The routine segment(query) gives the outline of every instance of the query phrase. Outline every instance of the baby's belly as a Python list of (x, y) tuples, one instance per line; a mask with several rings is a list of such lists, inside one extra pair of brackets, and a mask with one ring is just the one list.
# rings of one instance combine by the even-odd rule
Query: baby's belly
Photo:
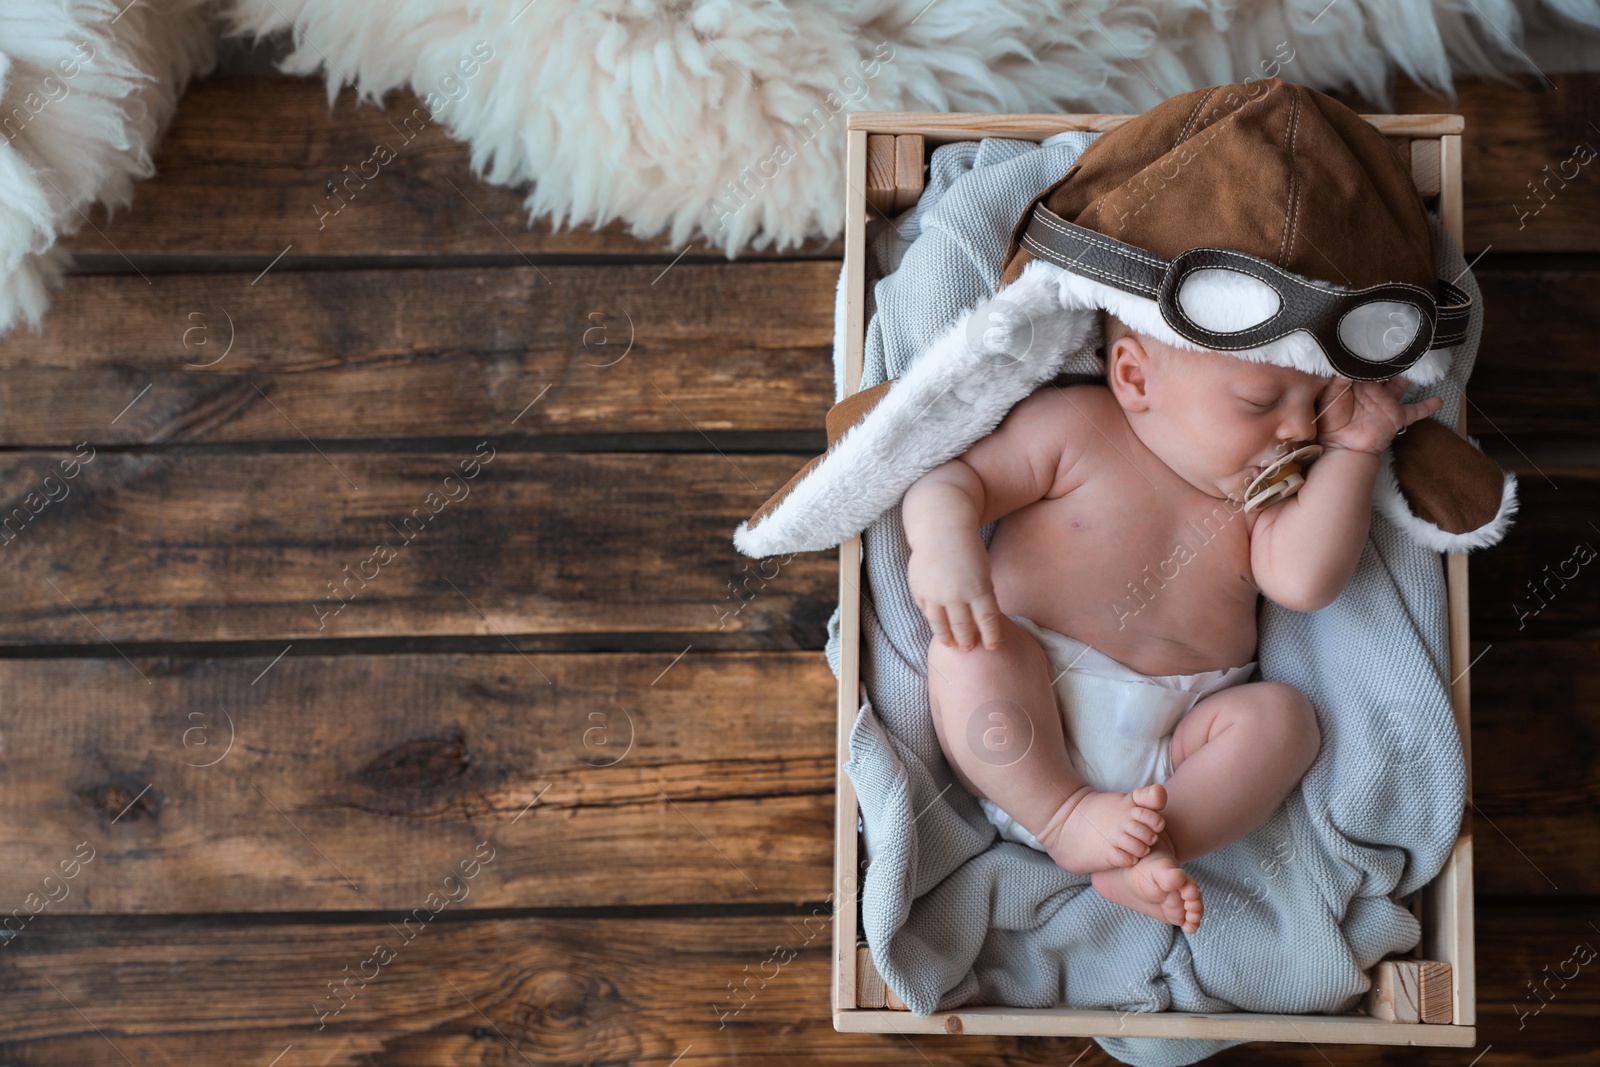
[(1158, 515), (1137, 523), (1092, 522), (1073, 528), (1066, 501), (1045, 501), (1002, 519), (990, 548), (993, 579), (1001, 609), (1087, 643), (1144, 675), (1189, 674), (1241, 665), (1255, 658), (1257, 591), (1250, 577), (1248, 536), (1243, 516), (1210, 525)]

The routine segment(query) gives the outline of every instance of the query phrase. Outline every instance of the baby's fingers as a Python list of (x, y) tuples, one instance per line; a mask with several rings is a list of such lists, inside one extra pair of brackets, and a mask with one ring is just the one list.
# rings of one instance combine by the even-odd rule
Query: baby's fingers
[(950, 629), (956, 640), (956, 646), (964, 651), (969, 651), (974, 647), (977, 641), (978, 632), (967, 604), (958, 601), (948, 606), (948, 614)]
[(1408, 426), (1417, 421), (1439, 410), (1443, 405), (1443, 399), (1439, 397), (1430, 397), (1423, 400), (1402, 406), (1402, 414), (1404, 418), (1404, 425)]
[(1002, 614), (995, 596), (991, 593), (978, 597), (971, 605), (975, 620), (982, 637), (982, 642), (987, 649), (997, 649), (1001, 641), (1001, 632), (1000, 621)]
[(941, 644), (948, 646), (953, 645), (944, 607), (940, 604), (934, 603), (924, 608), (924, 612), (933, 631), (934, 639)]

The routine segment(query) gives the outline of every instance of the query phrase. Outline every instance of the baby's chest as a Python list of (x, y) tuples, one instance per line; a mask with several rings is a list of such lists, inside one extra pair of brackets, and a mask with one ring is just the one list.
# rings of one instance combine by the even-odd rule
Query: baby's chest
[(1187, 494), (1123, 487), (1116, 493), (1077, 492), (1055, 500), (1042, 500), (1001, 520), (990, 553), (997, 571), (1026, 572), (1045, 582), (1053, 575), (1078, 587), (1109, 591), (1185, 578), (1182, 584), (1196, 596), (1223, 594), (1254, 597), (1255, 589), (1249, 561), (1249, 519), (1237, 504), (1196, 492)]

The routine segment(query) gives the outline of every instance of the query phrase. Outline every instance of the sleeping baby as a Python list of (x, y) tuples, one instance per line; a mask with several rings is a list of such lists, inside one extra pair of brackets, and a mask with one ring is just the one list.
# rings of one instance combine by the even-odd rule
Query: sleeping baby
[[(1195, 933), (1204, 911), (1199, 887), (1181, 865), (1239, 838), (1268, 819), (1313, 762), (1321, 742), (1315, 714), (1303, 693), (1283, 683), (1255, 680), (1258, 594), (1294, 611), (1313, 612), (1335, 601), (1350, 579), (1365, 541), (1380, 457), (1396, 433), (1442, 406), (1438, 398), (1402, 405), (1408, 381), (1363, 382), (1165, 344), (1104, 315), (1105, 383), (1042, 388), (1013, 407), (994, 432), (915, 482), (903, 499), (910, 587), (934, 634), (928, 650), (929, 694), (938, 739), (954, 773), (1005, 837), (1041, 850), (1066, 871), (1087, 875), (1103, 898)], [(1287, 451), (1313, 442), (1324, 448), (1297, 493), (1246, 511), (1246, 488)], [(999, 519), (987, 551), (978, 530)]]

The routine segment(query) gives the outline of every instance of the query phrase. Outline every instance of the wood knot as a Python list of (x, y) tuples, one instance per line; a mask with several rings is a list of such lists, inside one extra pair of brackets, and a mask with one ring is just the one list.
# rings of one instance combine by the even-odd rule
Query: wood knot
[(519, 985), (515, 1020), (508, 1033), (520, 1032), (528, 1043), (535, 1045), (551, 1059), (576, 1062), (627, 1061), (642, 1056), (642, 1046), (629, 1021), (639, 1014), (608, 978), (547, 968), (533, 973)]
[(956, 1035), (964, 1033), (964, 1027), (961, 1018), (957, 1015), (951, 1015), (945, 1021), (945, 1028), (948, 1033)]
[(346, 801), (359, 808), (383, 814), (413, 816), (444, 810), (471, 781), (467, 774), (474, 757), (460, 731), (410, 739), (382, 751), (350, 776), (360, 794)]
[(454, 732), (446, 735), (410, 739), (383, 751), (367, 763), (356, 775), (359, 781), (378, 792), (403, 794), (439, 788), (464, 774), (470, 765), (472, 756), (461, 734)]
[(92, 810), (110, 822), (114, 821), (120, 824), (134, 822), (141, 818), (155, 819), (159, 812), (160, 799), (153, 789), (144, 784), (136, 786), (109, 783), (103, 785), (81, 788), (76, 791), (76, 797)]

